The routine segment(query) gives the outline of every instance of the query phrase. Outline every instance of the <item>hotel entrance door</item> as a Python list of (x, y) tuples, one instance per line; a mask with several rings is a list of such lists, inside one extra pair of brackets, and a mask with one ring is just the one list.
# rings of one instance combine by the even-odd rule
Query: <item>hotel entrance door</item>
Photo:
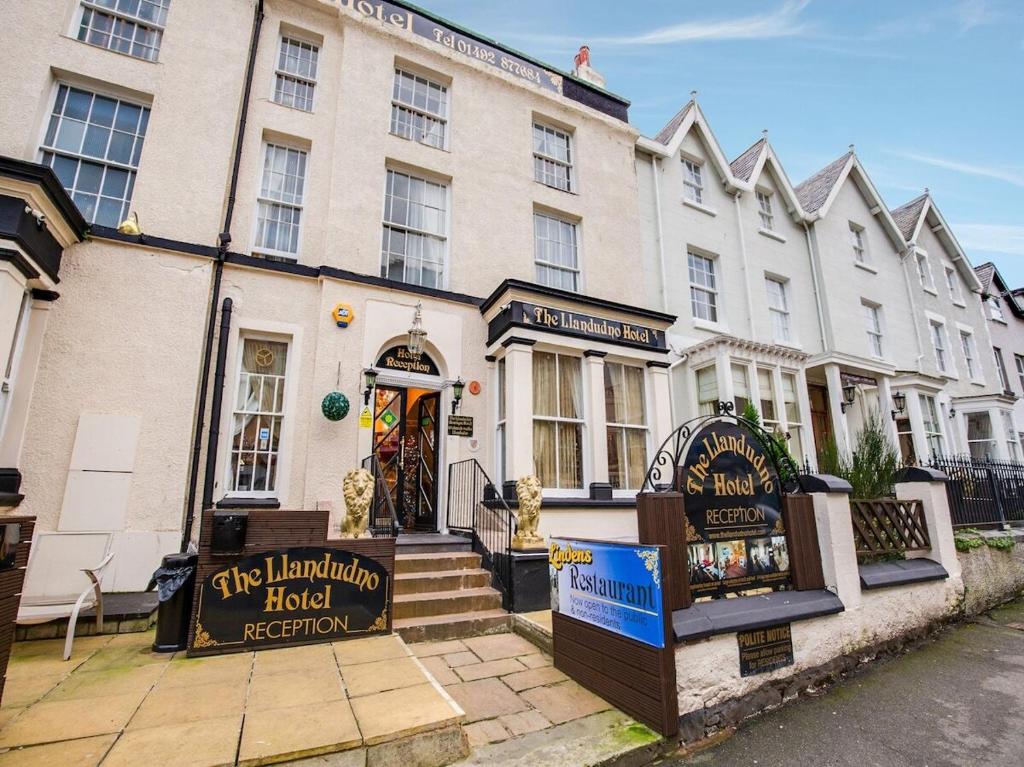
[(437, 495), (438, 443), (437, 426), (441, 393), (422, 389), (378, 386), (375, 395), (373, 438), (373, 452), (379, 461), (401, 525), (406, 530), (433, 532), (437, 531)]

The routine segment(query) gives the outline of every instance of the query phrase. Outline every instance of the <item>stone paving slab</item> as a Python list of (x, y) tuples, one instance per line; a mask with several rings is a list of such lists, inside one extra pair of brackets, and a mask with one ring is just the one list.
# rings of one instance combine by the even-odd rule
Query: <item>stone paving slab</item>
[[(397, 754), (414, 755), (410, 763), (446, 763), (466, 753), (466, 739), (459, 728), (466, 714), (397, 635), (192, 659), (181, 654), (152, 653), (153, 632), (126, 635), (89, 637), (76, 640), (71, 661), (61, 661), (62, 640), (15, 643), (0, 715), (0, 767), (27, 765), (102, 767), (213, 767), (266, 764), (349, 749), (357, 753), (352, 764), (393, 763)], [(466, 651), (463, 645), (449, 643), (439, 650)]]

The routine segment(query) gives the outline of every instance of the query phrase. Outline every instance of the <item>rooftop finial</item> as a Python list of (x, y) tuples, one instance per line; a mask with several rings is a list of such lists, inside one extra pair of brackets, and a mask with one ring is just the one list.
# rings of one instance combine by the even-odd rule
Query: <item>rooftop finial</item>
[(930, 191), (928, 187), (926, 186), (924, 189), (924, 191), (925, 195), (931, 194), (930, 193)]
[(854, 153), (855, 151), (855, 146), (852, 142), (848, 147), (850, 153)]
[(763, 129), (762, 132), (762, 138), (765, 140), (769, 139), (768, 138), (768, 133), (769, 133), (768, 129)]
[(690, 94), (691, 100), (695, 103), (696, 103), (698, 94), (698, 90), (691, 90)]

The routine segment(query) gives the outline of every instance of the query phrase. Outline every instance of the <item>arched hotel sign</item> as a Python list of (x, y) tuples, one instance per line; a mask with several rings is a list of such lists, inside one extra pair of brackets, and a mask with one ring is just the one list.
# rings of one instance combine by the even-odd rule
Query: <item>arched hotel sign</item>
[(385, 567), (371, 558), (340, 549), (317, 547), (296, 547), (263, 553), (240, 559), (211, 573), (200, 583), (194, 637), (188, 654), (196, 655), (336, 640), (388, 631), (387, 616), (389, 577)]
[(756, 434), (741, 422), (720, 420), (710, 422), (698, 431), (689, 445), (679, 480), (684, 497), (690, 588), (694, 597), (786, 585), (789, 577), (789, 557), (781, 511), (781, 484), (773, 463)]
[(389, 348), (381, 354), (376, 365), (377, 369), (394, 370), (432, 376), (440, 375), (439, 369), (435, 361), (425, 352), (414, 356), (405, 345)]

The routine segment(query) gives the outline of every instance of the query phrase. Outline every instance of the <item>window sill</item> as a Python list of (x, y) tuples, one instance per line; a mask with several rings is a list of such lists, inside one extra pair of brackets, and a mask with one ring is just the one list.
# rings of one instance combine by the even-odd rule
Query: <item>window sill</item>
[(982, 387), (986, 386), (986, 382), (984, 380), (980, 379), (971, 379), (970, 383), (973, 385)]
[(787, 341), (779, 340), (773, 340), (773, 344), (777, 346), (786, 348), (798, 351), (803, 351), (803, 347), (800, 343), (791, 340)]
[[(156, 60), (152, 60), (114, 49), (88, 42), (87, 40), (80, 40), (77, 36), (62, 34), (61, 36), (67, 39), (75, 41), (96, 49), (106, 51), (132, 60), (154, 65), (160, 64), (159, 55), (162, 51), (158, 52), (158, 56)], [(109, 13), (109, 8), (103, 11)]]
[(279, 509), (281, 505), (279, 499), (275, 498), (256, 498), (234, 497), (225, 497), (214, 505), (219, 509), (247, 509), (251, 508), (264, 509)]
[(403, 136), (399, 134), (389, 131), (388, 135), (406, 142), (417, 145), (424, 146), (430, 149), (450, 154), (450, 151), (447, 146), (443, 147), (438, 147), (425, 141), (421, 141)]
[(717, 211), (711, 208), (684, 197), (682, 201), (683, 205), (690, 207), (712, 217), (717, 216)]
[(252, 256), (282, 263), (298, 263), (297, 255), (252, 249)]
[(1003, 325), (1008, 325), (1007, 321), (1005, 319), (1001, 319), (989, 317), (990, 321), (999, 323)]
[(717, 322), (713, 322), (696, 318), (692, 318), (693, 328), (700, 329), (721, 333), (727, 333), (728, 331), (727, 327), (722, 324)]
[(779, 234), (773, 230), (770, 230), (762, 227), (758, 229), (759, 234), (771, 239), (775, 240), (781, 243), (787, 242), (787, 239), (783, 235)]
[(548, 184), (535, 178), (535, 183), (545, 188), (573, 196), (578, 196), (578, 192), (574, 189), (563, 189), (559, 187)]
[(862, 269), (872, 274), (878, 274), (878, 269), (866, 263), (863, 263), (855, 260), (854, 265), (858, 268)]
[(931, 288), (926, 286), (922, 286), (923, 291), (933, 296), (937, 297), (938, 293), (937, 292), (934, 288)]
[(269, 102), (285, 109), (303, 114), (312, 115), (316, 114), (314, 110), (308, 110), (295, 106), (278, 102), (270, 97)]
[(966, 304), (961, 300), (953, 300), (952, 302), (954, 306), (964, 309), (966, 308)]

